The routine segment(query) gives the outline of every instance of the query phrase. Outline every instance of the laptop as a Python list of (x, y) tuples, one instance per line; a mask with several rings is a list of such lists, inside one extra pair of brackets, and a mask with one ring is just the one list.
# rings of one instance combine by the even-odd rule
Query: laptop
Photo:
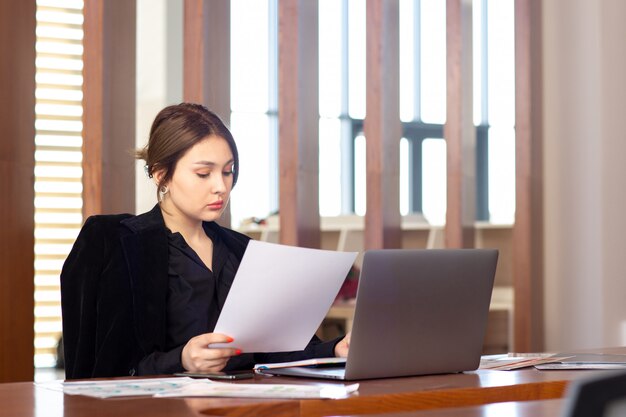
[(344, 366), (296, 367), (265, 369), (259, 371), (266, 374), (351, 380), (463, 372), (477, 369), (480, 362), (498, 255), (496, 249), (452, 249), (400, 250), (368, 250), (364, 256), (357, 294), (349, 354)]

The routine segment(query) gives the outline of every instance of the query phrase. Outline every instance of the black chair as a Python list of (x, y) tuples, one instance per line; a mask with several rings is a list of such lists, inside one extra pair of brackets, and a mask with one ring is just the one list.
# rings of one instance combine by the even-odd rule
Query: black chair
[(618, 371), (612, 374), (578, 380), (571, 383), (567, 391), (565, 407), (564, 408), (563, 417), (616, 417), (626, 416), (626, 372)]

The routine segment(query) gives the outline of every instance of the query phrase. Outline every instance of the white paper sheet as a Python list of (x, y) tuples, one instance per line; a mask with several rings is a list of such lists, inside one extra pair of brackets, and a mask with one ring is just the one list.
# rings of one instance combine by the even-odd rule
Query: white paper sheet
[(36, 383), (36, 386), (43, 388), (62, 392), (71, 395), (82, 395), (100, 398), (106, 398), (136, 396), (152, 396), (158, 393), (165, 393), (178, 390), (184, 386), (196, 383), (195, 379), (184, 377), (179, 378), (162, 378), (103, 380), (72, 381), (68, 382), (60, 381), (53, 381), (42, 383)]
[(234, 338), (234, 342), (230, 344), (217, 344), (211, 346), (226, 346), (239, 348), (244, 352), (275, 352), (300, 350), (304, 349), (325, 316), (357, 256), (357, 252), (342, 252), (303, 248), (256, 241), (250, 241), (239, 268), (215, 328), (214, 332), (225, 334)]
[(310, 385), (288, 384), (256, 384), (222, 383), (206, 379), (182, 378), (162, 378), (77, 381), (66, 382), (62, 381), (54, 381), (35, 384), (39, 387), (61, 392), (71, 395), (81, 395), (99, 398), (108, 398), (138, 396), (171, 397), (229, 397), (252, 398), (344, 398), (357, 391), (360, 384), (345, 385), (341, 384), (322, 384)]
[(222, 383), (206, 380), (202, 380), (176, 389), (155, 393), (154, 397), (224, 397), (247, 398), (275, 398), (308, 399), (315, 398), (338, 399), (345, 398), (358, 391), (359, 384), (344, 385), (334, 384), (307, 385), (289, 384), (256, 384)]

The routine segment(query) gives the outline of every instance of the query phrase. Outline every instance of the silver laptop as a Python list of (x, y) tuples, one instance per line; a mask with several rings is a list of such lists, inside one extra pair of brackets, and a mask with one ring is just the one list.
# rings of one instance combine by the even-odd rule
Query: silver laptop
[(262, 370), (267, 374), (350, 380), (462, 372), (477, 369), (480, 361), (498, 255), (497, 249), (398, 250), (368, 250), (364, 255), (357, 296), (349, 353), (344, 367), (296, 367)]

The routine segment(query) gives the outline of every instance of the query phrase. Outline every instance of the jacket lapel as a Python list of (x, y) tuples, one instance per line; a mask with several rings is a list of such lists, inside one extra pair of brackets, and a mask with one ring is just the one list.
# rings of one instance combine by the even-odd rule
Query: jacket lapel
[(133, 232), (122, 238), (122, 246), (129, 272), (132, 293), (135, 329), (139, 342), (145, 352), (163, 349), (166, 338), (166, 303), (168, 284), (168, 246), (165, 226), (159, 206), (157, 204), (150, 212), (124, 220), (122, 223)]

